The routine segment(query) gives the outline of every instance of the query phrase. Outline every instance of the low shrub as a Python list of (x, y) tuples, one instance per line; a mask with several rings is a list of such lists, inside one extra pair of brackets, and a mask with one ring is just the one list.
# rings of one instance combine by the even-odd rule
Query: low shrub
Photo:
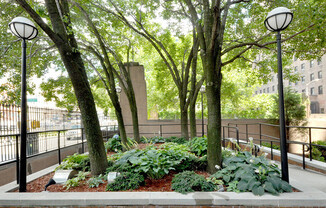
[[(320, 146), (314, 146), (313, 144), (312, 149), (312, 155), (313, 159), (318, 160), (324, 162), (326, 162), (326, 145), (326, 141), (316, 141), (311, 143), (318, 145), (322, 145)], [(321, 147), (321, 146), (325, 146), (325, 147)]]
[[(262, 146), (268, 147), (271, 148), (271, 146), (270, 142), (262, 142)], [(280, 150), (280, 145), (276, 144), (273, 144), (273, 149)]]
[(66, 181), (64, 185), (64, 186), (67, 190), (73, 187), (75, 187), (79, 186), (81, 181), (84, 181), (89, 174), (91, 173), (89, 172), (87, 172), (79, 171), (76, 177), (73, 178)]
[(205, 137), (196, 137), (192, 139), (188, 142), (189, 149), (190, 147), (191, 152), (195, 153), (198, 156), (203, 156), (207, 154), (207, 138)]
[(90, 162), (89, 155), (87, 154), (81, 154), (75, 153), (74, 155), (68, 156), (62, 161), (62, 162), (55, 170), (63, 169), (65, 170), (69, 170), (73, 169), (79, 171), (90, 171)]
[(87, 185), (88, 184), (90, 188), (94, 188), (99, 186), (99, 185), (104, 183), (105, 177), (106, 176), (100, 175), (96, 177), (92, 177), (87, 181)]
[[(223, 182), (223, 184), (227, 186), (227, 191), (241, 192), (245, 192), (249, 191), (256, 195), (262, 195), (266, 192), (276, 195), (283, 192), (292, 192), (292, 187), (286, 182), (281, 180), (280, 175), (280, 169), (273, 163), (269, 161), (263, 156), (258, 157), (254, 157), (251, 153), (244, 151), (246, 152), (237, 152), (235, 156), (224, 159), (223, 164), (224, 168), (218, 171), (210, 177), (212, 181), (213, 180), (218, 181), (218, 180)], [(216, 166), (217, 170), (221, 167)]]
[(211, 183), (206, 180), (204, 176), (197, 174), (193, 171), (185, 171), (183, 172), (175, 175), (173, 179), (172, 180), (172, 189), (176, 191), (177, 192), (184, 194), (191, 192), (200, 191), (214, 191), (215, 187), (214, 184)]
[[(104, 143), (106, 151), (113, 151), (115, 152), (122, 151), (123, 147), (120, 136), (116, 134), (112, 138), (108, 139), (108, 141)], [(125, 147), (125, 149), (132, 149), (132, 148), (136, 143), (133, 139), (129, 138), (127, 138), (127, 143)]]
[(113, 183), (108, 184), (106, 190), (109, 191), (116, 191), (131, 190), (138, 189), (144, 182), (144, 177), (141, 175), (137, 173), (123, 172), (118, 176), (117, 176)]
[(166, 137), (165, 142), (172, 142), (178, 144), (184, 144), (188, 142), (184, 137), (178, 137), (172, 136), (167, 138)]
[(147, 138), (143, 136), (140, 141), (142, 143), (146, 143), (144, 144), (149, 143), (153, 143), (151, 144), (160, 143), (164, 143), (165, 141), (166, 140), (162, 137), (156, 136), (151, 138)]

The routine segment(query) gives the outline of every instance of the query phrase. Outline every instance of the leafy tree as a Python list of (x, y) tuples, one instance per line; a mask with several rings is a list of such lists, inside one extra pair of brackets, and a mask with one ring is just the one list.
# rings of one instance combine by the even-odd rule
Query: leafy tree
[[(204, 0), (202, 1), (180, 0), (179, 3), (184, 4), (196, 28), (197, 35), (200, 43), (200, 54), (206, 79), (206, 89), (208, 113), (208, 172), (215, 172), (214, 166), (221, 163), (222, 159), (221, 150), (221, 98), (222, 68), (227, 65), (236, 61), (245, 61), (254, 59), (261, 53), (274, 54), (275, 39), (270, 32), (266, 33), (263, 23), (267, 12), (277, 6), (285, 6), (294, 10), (295, 13), (302, 15), (302, 18), (298, 17), (301, 21), (294, 21), (292, 25), (282, 33), (286, 36), (283, 41), (289, 41), (289, 44), (285, 44), (284, 51), (292, 51), (296, 48), (299, 55), (304, 53), (299, 49), (303, 49), (307, 42), (311, 43), (311, 48), (315, 47), (319, 49), (324, 47), (325, 36), (320, 33), (325, 33), (324, 21), (325, 13), (321, 14), (326, 4), (325, 2), (319, 1), (303, 1), (299, 0), (295, 1), (257, 1), (241, 0), (237, 1), (233, 0), (214, 1)], [(271, 50), (270, 51), (254, 50), (259, 48)], [(304, 42), (298, 40), (307, 36)], [(262, 70), (266, 69), (264, 66), (257, 69)]]
[[(295, 93), (295, 92), (292, 88), (288, 87), (284, 89), (284, 102), (285, 118), (285, 122), (286, 126), (293, 125), (299, 125), (303, 123), (305, 121), (306, 117), (306, 112), (305, 105), (303, 101), (301, 93)], [(278, 107), (279, 99), (278, 94), (273, 94), (272, 97), (274, 102), (273, 103), (271, 107), (271, 111), (269, 116), (268, 114), (268, 116), (271, 120), (277, 123), (278, 123), (279, 115), (279, 105)]]
[[(107, 162), (105, 150), (94, 101), (89, 83), (87, 77), (84, 65), (75, 37), (71, 21), (68, 1), (64, 0), (59, 2), (54, 0), (45, 0), (45, 9), (41, 3), (34, 3), (33, 7), (24, 0), (16, 0), (16, 3), (22, 7), (42, 29), (49, 37), (53, 42), (58, 50), (69, 75), (77, 100), (81, 113), (89, 150), (92, 175), (98, 175), (105, 172), (107, 166)], [(48, 24), (42, 19), (41, 15), (48, 20), (52, 23)]]

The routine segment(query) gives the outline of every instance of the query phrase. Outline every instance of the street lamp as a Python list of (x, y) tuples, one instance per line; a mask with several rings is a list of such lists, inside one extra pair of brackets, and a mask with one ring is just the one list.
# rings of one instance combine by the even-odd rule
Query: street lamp
[(35, 38), (38, 34), (38, 30), (34, 25), (32, 21), (23, 17), (16, 17), (9, 23), (9, 27), (12, 33), (19, 38), (22, 39), (22, 63), (21, 70), (22, 68), (21, 77), (21, 122), (20, 135), (21, 143), (20, 147), (21, 147), (20, 165), (19, 170), (20, 168), (19, 181), (19, 192), (26, 192), (26, 142), (27, 132), (26, 125), (27, 115), (26, 110), (27, 106), (26, 93), (26, 40), (31, 40)]
[(204, 121), (203, 106), (203, 95), (205, 92), (205, 87), (203, 84), (200, 89), (201, 95), (201, 103), (202, 117), (202, 138), (204, 135)]
[(288, 165), (287, 149), (285, 121), (284, 108), (283, 82), (282, 68), (281, 45), (281, 36), (280, 32), (288, 27), (291, 22), (293, 18), (293, 13), (288, 9), (284, 7), (278, 7), (269, 12), (264, 22), (267, 29), (274, 32), (277, 32), (276, 36), (277, 42), (277, 47), (278, 69), (278, 79), (279, 101), (279, 112), (280, 116), (279, 120), (280, 124), (280, 129), (281, 151), (281, 161), (282, 175), (282, 179), (289, 182)]

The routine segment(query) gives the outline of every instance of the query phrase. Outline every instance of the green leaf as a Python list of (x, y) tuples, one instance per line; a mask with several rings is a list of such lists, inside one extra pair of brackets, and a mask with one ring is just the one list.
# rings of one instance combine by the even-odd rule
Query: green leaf
[(292, 192), (292, 186), (288, 183), (285, 181), (281, 181), (281, 186), (282, 190), (284, 190), (286, 192)]
[(231, 176), (229, 175), (225, 175), (224, 174), (223, 179), (226, 183), (230, 182)]
[(279, 194), (277, 190), (275, 190), (272, 184), (272, 183), (267, 181), (266, 183), (265, 181), (264, 188), (265, 190), (270, 193), (274, 195), (278, 195)]
[(262, 196), (264, 193), (265, 192), (263, 187), (259, 186), (254, 186), (256, 187), (253, 187), (252, 191), (254, 195), (257, 195)]
[(241, 180), (241, 182), (240, 180), (237, 186), (237, 187), (239, 190), (244, 192), (245, 191), (248, 189), (248, 185), (249, 185), (247, 181)]

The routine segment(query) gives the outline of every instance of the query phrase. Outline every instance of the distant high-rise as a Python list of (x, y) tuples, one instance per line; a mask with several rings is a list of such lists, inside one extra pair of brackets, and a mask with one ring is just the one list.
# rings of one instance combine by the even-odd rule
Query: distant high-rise
[[(309, 98), (310, 102), (310, 114), (325, 114), (326, 104), (326, 55), (318, 59), (314, 60), (301, 60), (294, 57), (292, 65), (294, 69), (294, 73), (296, 73), (300, 76), (300, 80), (294, 83), (289, 82), (288, 80), (284, 80), (284, 87), (289, 86), (297, 92), (305, 94)], [(278, 89), (277, 74), (273, 74), (272, 80), (266, 84), (262, 86), (256, 90), (255, 94), (270, 93), (277, 93)]]

